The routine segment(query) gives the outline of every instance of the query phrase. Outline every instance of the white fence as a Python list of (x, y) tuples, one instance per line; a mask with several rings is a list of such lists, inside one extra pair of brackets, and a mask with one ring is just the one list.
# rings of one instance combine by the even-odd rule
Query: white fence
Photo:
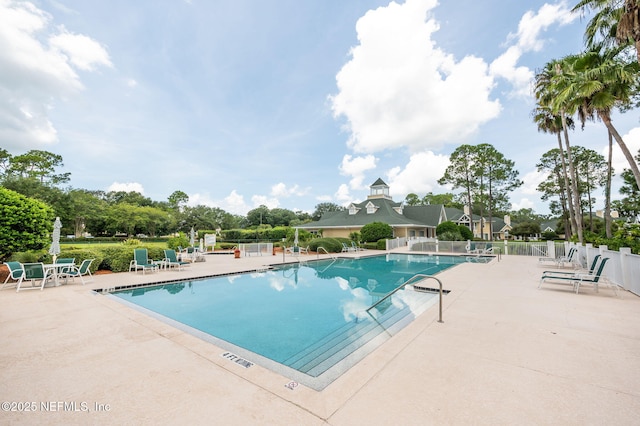
[(481, 252), (491, 247), (495, 254), (499, 253), (503, 255), (517, 255), (537, 257), (561, 257), (566, 255), (571, 246), (578, 248), (578, 260), (583, 267), (590, 265), (594, 257), (599, 254), (604, 257), (608, 256), (609, 260), (603, 272), (603, 276), (613, 283), (635, 294), (640, 296), (640, 255), (631, 254), (630, 248), (622, 248), (618, 251), (610, 250), (605, 246), (595, 247), (591, 244), (581, 245), (566, 243), (555, 243), (551, 241), (541, 242), (524, 242), (502, 241), (486, 242), (464, 241), (440, 241), (436, 239), (419, 238), (407, 240), (402, 239), (388, 240), (387, 247), (401, 247), (403, 243), (407, 245), (410, 251), (417, 251), (457, 253)]
[(238, 248), (241, 252), (243, 257), (253, 255), (261, 255), (265, 254), (270, 255), (273, 253), (273, 243), (269, 242), (270, 243), (257, 243), (239, 244)]

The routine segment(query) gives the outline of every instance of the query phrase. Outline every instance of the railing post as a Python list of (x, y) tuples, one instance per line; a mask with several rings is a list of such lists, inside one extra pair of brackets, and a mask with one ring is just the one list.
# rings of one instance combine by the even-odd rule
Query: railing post
[(553, 240), (547, 240), (547, 257), (554, 258), (556, 257), (555, 250), (555, 244)]
[(620, 264), (622, 280), (622, 285), (625, 290), (631, 290), (631, 283), (632, 285), (631, 276), (631, 265), (628, 264), (629, 256), (631, 256), (631, 248), (627, 247), (619, 247), (620, 259)]

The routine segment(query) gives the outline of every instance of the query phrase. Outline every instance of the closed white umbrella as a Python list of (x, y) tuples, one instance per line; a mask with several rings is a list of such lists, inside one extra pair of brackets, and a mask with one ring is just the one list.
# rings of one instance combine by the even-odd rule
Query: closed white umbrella
[(190, 245), (191, 247), (195, 247), (195, 231), (193, 227), (192, 227), (190, 231)]
[(56, 263), (57, 255), (61, 253), (60, 242), (60, 237), (62, 225), (59, 217), (56, 217), (53, 227), (52, 239), (52, 243), (48, 253), (52, 255), (53, 263)]
[(299, 241), (299, 237), (298, 230), (296, 227), (294, 235), (294, 247), (298, 246)]

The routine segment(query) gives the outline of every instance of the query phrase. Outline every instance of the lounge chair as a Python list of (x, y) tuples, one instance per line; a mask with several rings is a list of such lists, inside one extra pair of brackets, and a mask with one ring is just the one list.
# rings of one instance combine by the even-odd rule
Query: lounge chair
[(308, 254), (308, 247), (292, 246), (294, 247), (289, 247), (285, 248), (285, 252), (294, 256), (297, 256), (301, 254)]
[(568, 284), (573, 286), (576, 293), (578, 293), (580, 285), (585, 284), (593, 284), (597, 291), (597, 285), (600, 280), (604, 268), (609, 258), (601, 258), (597, 260), (592, 272), (588, 273), (579, 272), (577, 273), (564, 273), (556, 271), (548, 271), (542, 275), (538, 288), (540, 288), (544, 281), (551, 280), (559, 284)]
[(147, 270), (152, 272), (158, 270), (158, 264), (153, 262), (148, 259), (148, 252), (146, 248), (141, 248), (137, 249), (134, 249), (134, 259), (130, 262), (130, 266), (129, 271), (137, 272), (140, 268), (143, 272), (143, 276)]
[(344, 242), (342, 243), (343, 249), (342, 247), (342, 252), (354, 252), (355, 250), (354, 248), (349, 246), (345, 243)]
[(175, 250), (171, 249), (165, 249), (164, 252), (165, 257), (163, 260), (165, 266), (170, 268), (171, 267), (178, 267), (179, 270), (182, 270), (183, 265), (190, 265), (190, 262), (186, 262), (184, 261), (178, 260), (177, 255)]
[(551, 270), (543, 271), (543, 276), (548, 275), (573, 275), (579, 273), (586, 273), (591, 274), (594, 270), (598, 264), (599, 258), (600, 260), (601, 255), (597, 254), (594, 258), (589, 268), (575, 271), (565, 271)]
[[(597, 292), (599, 283), (602, 278), (602, 275), (606, 262), (610, 259), (605, 257), (601, 259), (600, 263), (596, 270), (592, 273), (577, 273), (574, 282), (574, 288), (577, 295), (581, 285), (588, 284), (592, 284)], [(617, 297), (617, 286), (607, 281), (613, 289)]]
[(564, 266), (565, 263), (578, 264), (575, 259), (578, 253), (577, 248), (571, 247), (569, 251), (566, 256), (550, 257), (540, 257), (539, 260), (540, 263), (550, 262), (554, 263), (559, 266)]
[[(66, 282), (70, 278), (75, 280), (75, 277), (79, 277), (83, 285), (87, 282), (92, 281), (92, 275), (90, 270), (90, 266), (94, 259), (85, 259), (78, 268), (75, 264), (68, 270), (60, 273), (60, 276), (64, 278)], [(86, 276), (88, 274), (89, 278), (86, 282), (82, 276)]]
[[(5, 263), (9, 270), (9, 274), (5, 280), (0, 290), (5, 288), (4, 287), (8, 284), (12, 285), (19, 286), (24, 278), (24, 270), (22, 264), (19, 262), (11, 261)], [(16, 280), (13, 283), (9, 283), (9, 279)]]
[[(49, 269), (45, 270), (44, 264), (40, 262), (41, 263), (25, 263), (22, 265), (24, 270), (24, 278), (18, 284), (16, 288), (16, 292), (19, 292), (21, 290), (34, 289), (38, 289), (42, 290), (47, 280), (53, 276), (53, 270)], [(31, 287), (24, 288), (22, 287), (25, 281), (31, 281)], [(39, 287), (35, 285), (40, 279), (40, 283)]]

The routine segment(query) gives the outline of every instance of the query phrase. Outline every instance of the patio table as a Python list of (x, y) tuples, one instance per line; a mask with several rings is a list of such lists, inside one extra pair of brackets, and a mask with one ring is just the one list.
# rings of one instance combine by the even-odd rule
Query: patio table
[(50, 275), (54, 280), (54, 286), (60, 286), (59, 276), (62, 269), (70, 269), (76, 266), (75, 264), (69, 263), (57, 263), (53, 264), (44, 264), (43, 267), (45, 271), (45, 275), (50, 270)]

